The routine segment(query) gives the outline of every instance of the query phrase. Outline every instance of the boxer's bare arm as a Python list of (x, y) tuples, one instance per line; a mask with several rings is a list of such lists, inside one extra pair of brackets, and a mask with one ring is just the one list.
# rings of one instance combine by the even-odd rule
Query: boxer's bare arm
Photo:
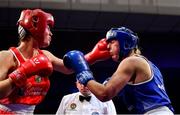
[(7, 77), (8, 73), (9, 72), (11, 68), (15, 67), (16, 63), (15, 65), (14, 59), (12, 53), (9, 52), (11, 51), (1, 51), (0, 54), (0, 66), (1, 64), (0, 69), (0, 98), (1, 98), (8, 95), (9, 94), (13, 91), (13, 85), (12, 80)]
[(63, 60), (53, 55), (53, 54), (46, 50), (43, 50), (43, 52), (49, 59), (52, 63), (53, 65), (53, 69), (56, 71), (66, 74), (72, 74), (73, 72), (73, 71), (69, 69), (64, 66)]

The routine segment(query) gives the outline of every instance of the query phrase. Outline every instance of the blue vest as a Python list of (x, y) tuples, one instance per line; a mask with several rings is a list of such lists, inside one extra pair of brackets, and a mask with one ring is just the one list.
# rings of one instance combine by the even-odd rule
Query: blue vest
[(120, 92), (124, 102), (130, 112), (134, 113), (138, 113), (142, 114), (148, 111), (156, 108), (161, 106), (165, 106), (169, 107), (174, 113), (174, 109), (172, 108), (170, 100), (165, 90), (164, 84), (163, 82), (163, 78), (160, 71), (159, 70), (154, 64), (149, 61), (147, 62), (149, 63), (152, 73), (152, 78), (149, 80), (142, 83), (134, 84), (127, 84), (121, 92)]

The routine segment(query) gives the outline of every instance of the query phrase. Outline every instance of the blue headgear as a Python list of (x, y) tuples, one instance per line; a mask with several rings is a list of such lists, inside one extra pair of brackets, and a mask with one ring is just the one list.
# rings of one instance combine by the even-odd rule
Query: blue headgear
[(109, 42), (113, 40), (118, 40), (120, 47), (120, 56), (122, 57), (126, 57), (132, 49), (136, 48), (137, 46), (138, 41), (138, 37), (134, 32), (129, 29), (125, 27), (122, 27), (118, 28), (113, 28), (108, 31), (106, 35), (107, 42)]

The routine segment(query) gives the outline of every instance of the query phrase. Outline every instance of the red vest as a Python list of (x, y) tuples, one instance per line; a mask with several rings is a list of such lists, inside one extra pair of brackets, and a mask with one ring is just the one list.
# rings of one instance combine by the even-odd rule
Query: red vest
[[(0, 100), (0, 103), (3, 104), (11, 104), (9, 103), (23, 104), (36, 105), (40, 103), (44, 98), (46, 95), (48, 91), (50, 86), (50, 82), (48, 76), (41, 76), (36, 75), (32, 76), (27, 79), (25, 87), (19, 88), (15, 88), (15, 89), (9, 96), (5, 98)], [(13, 54), (17, 60), (19, 64), (18, 66), (21, 66), (25, 61), (19, 51), (14, 47), (13, 47), (9, 49)], [(44, 53), (40, 50), (37, 51), (41, 54), (43, 54)]]

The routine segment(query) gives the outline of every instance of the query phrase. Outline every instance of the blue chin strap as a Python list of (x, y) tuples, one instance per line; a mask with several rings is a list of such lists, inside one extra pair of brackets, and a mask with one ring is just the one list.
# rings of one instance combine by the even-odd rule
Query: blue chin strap
[(123, 58), (127, 56), (131, 50), (137, 47), (138, 40), (138, 36), (132, 31), (129, 29), (125, 27), (121, 27), (119, 28), (113, 28), (108, 31), (106, 35), (107, 42), (109, 42), (113, 40), (118, 40), (120, 48), (120, 58)]

